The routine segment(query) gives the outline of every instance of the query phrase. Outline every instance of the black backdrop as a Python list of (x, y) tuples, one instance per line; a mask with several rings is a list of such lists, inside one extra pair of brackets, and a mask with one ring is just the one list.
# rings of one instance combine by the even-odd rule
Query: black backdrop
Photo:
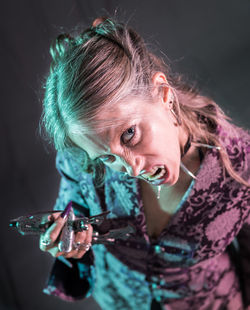
[(19, 235), (8, 227), (9, 219), (32, 212), (51, 209), (56, 198), (59, 178), (54, 167), (55, 152), (47, 150), (38, 133), (38, 124), (41, 111), (42, 85), (48, 71), (49, 59), (48, 51), (50, 42), (62, 29), (69, 30), (79, 24), (87, 26), (98, 16), (106, 14), (104, 10), (111, 13), (118, 9), (118, 15), (135, 27), (154, 48), (166, 54), (174, 69), (188, 75), (190, 79), (195, 79), (202, 90), (213, 97), (235, 121), (239, 125), (249, 128), (249, 102), (248, 98), (250, 71), (250, 4), (249, 0), (234, 1), (230, 0), (211, 1), (189, 0), (156, 0), (152, 1), (138, 0), (115, 1), (87, 0), (10, 0), (1, 2), (0, 18), (1, 106), (0, 120), (1, 143), (1, 180), (0, 271), (0, 309), (38, 310), (47, 309), (99, 309), (91, 298), (85, 301), (69, 304), (43, 294), (42, 290), (53, 260), (49, 255), (41, 252), (36, 239)]

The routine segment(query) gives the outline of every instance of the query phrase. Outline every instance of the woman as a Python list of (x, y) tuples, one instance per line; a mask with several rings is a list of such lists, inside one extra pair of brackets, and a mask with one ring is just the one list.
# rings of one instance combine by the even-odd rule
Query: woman
[[(245, 309), (250, 303), (249, 295), (250, 283), (250, 249), (247, 239), (250, 231), (249, 164), (249, 133), (231, 124), (216, 103), (184, 84), (179, 77), (173, 75), (163, 61), (148, 51), (141, 37), (132, 29), (111, 19), (96, 19), (91, 27), (78, 36), (60, 35), (51, 50), (53, 60), (45, 91), (43, 123), (58, 152), (56, 165), (62, 176), (60, 190), (55, 209), (65, 211), (54, 216), (55, 222), (41, 238), (40, 248), (56, 257), (68, 258), (74, 267), (70, 268), (56, 260), (46, 292), (70, 301), (92, 295), (103, 309), (152, 309), (157, 306), (163, 309), (233, 309)], [(75, 233), (73, 249), (69, 252), (62, 251), (60, 244), (60, 234), (71, 208), (70, 200), (74, 206), (74, 213), (78, 216), (92, 216), (107, 210), (111, 212), (105, 221), (106, 231), (131, 227), (134, 232), (127, 238), (119, 238), (112, 243), (91, 245), (93, 238), (93, 226), (88, 224), (88, 230)]]

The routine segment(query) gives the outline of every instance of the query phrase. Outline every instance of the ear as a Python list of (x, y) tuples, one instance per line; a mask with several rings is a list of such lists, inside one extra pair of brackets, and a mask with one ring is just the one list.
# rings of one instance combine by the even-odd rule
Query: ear
[[(171, 90), (167, 79), (164, 73), (160, 72), (156, 72), (153, 76), (152, 79), (153, 89), (152, 93), (154, 97), (159, 96), (159, 94), (162, 101), (162, 102), (167, 104), (171, 103), (173, 94)], [(159, 91), (160, 88), (162, 88), (160, 92)]]

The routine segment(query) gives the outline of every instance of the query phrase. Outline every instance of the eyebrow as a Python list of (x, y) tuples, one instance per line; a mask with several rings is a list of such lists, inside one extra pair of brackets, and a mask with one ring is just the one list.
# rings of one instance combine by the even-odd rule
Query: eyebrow
[[(125, 125), (128, 121), (128, 119), (127, 119), (125, 120), (119, 124), (114, 124), (113, 126), (109, 126), (102, 130), (100, 130), (99, 134), (103, 133), (102, 134), (102, 136), (105, 140), (105, 143), (109, 144), (111, 140), (110, 137), (112, 129), (114, 131), (115, 129), (117, 135), (123, 134), (122, 133), (125, 127)], [(89, 140), (94, 142), (98, 147), (103, 148), (104, 148), (104, 144), (99, 140), (101, 139), (91, 140), (91, 136), (88, 137)], [(100, 156), (105, 155), (109, 155), (107, 154), (101, 154), (103, 155), (99, 155), (93, 158), (92, 158), (89, 156), (92, 161), (93, 161), (97, 160)], [(108, 148), (107, 151), (109, 151)]]
[(88, 154), (91, 160), (93, 161), (97, 160), (100, 156), (107, 155), (107, 153), (110, 153), (109, 142), (110, 139), (108, 138), (106, 132), (105, 135), (103, 137), (103, 142), (102, 139), (91, 139), (91, 137), (89, 137), (90, 141), (94, 144), (95, 144), (97, 148), (99, 148), (100, 149), (96, 152), (93, 152), (98, 154), (99, 155), (95, 156), (92, 157)]

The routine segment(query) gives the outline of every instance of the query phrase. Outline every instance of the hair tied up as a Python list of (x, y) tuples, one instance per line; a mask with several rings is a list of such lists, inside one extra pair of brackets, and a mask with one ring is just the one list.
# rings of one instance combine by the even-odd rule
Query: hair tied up
[(93, 21), (92, 26), (92, 27), (96, 27), (100, 25), (100, 24), (104, 22), (109, 18), (105, 17), (100, 17), (98, 18), (97, 18)]
[(69, 47), (71, 45), (74, 43), (74, 39), (68, 34), (64, 33), (65, 34), (60, 34), (56, 39), (51, 45), (50, 49), (50, 53), (52, 57), (53, 60), (51, 64), (51, 69), (52, 71), (54, 67), (58, 61), (60, 57), (62, 57), (65, 53)]
[(122, 38), (126, 36), (126, 29), (124, 29), (123, 25), (116, 22), (110, 18), (108, 17), (99, 17), (94, 20), (92, 24), (91, 30), (97, 35), (109, 41), (113, 44), (117, 45), (120, 49), (122, 49), (129, 59), (131, 60), (131, 54), (129, 50), (124, 44)]

